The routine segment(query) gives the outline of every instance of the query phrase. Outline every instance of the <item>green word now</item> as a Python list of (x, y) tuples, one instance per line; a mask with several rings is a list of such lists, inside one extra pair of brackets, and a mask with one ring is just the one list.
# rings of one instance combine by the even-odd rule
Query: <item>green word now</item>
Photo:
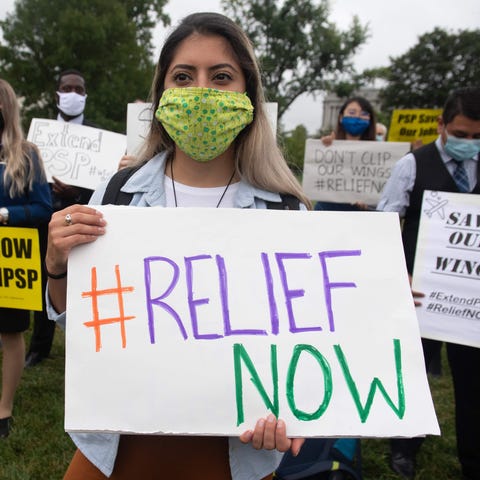
[[(333, 384), (330, 364), (322, 353), (312, 345), (304, 344), (298, 344), (294, 348), (286, 375), (286, 397), (288, 405), (293, 415), (298, 419), (304, 421), (313, 421), (318, 419), (324, 414), (328, 407), (333, 393)], [(368, 419), (377, 389), (398, 418), (402, 419), (405, 413), (405, 397), (402, 372), (401, 349), (400, 341), (393, 338), (393, 343), (397, 389), (398, 406), (393, 401), (378, 377), (373, 378), (366, 401), (362, 403), (358, 389), (350, 371), (346, 357), (340, 345), (333, 346), (339, 364), (361, 422), (365, 423)], [(243, 369), (246, 368), (251, 378), (250, 379), (260, 395), (266, 407), (278, 418), (279, 414), (279, 378), (277, 362), (277, 346), (272, 344), (270, 350), (271, 379), (272, 391), (269, 396), (263, 384), (251, 358), (242, 344), (234, 344), (233, 348), (237, 414), (237, 426), (241, 425), (244, 421), (243, 386)], [(323, 397), (319, 401), (318, 408), (311, 412), (304, 411), (297, 407), (294, 388), (295, 377), (299, 361), (302, 354), (309, 355), (315, 359), (319, 366), (319, 382), (323, 379), (324, 389)]]

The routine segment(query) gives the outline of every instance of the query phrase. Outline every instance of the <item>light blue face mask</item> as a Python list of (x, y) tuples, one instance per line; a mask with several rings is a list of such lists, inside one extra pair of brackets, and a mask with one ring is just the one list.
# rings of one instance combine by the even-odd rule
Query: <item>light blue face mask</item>
[(444, 147), (446, 153), (452, 158), (459, 161), (462, 161), (470, 159), (476, 156), (480, 151), (480, 139), (468, 139), (460, 138), (453, 136), (447, 134), (447, 140)]

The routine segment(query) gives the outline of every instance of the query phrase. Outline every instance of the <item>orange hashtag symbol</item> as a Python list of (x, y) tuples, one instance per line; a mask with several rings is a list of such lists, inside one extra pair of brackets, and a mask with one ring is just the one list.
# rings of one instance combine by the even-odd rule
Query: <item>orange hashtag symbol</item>
[[(96, 266), (91, 269), (91, 282), (92, 290), (87, 292), (82, 292), (82, 298), (92, 297), (92, 308), (93, 320), (88, 322), (84, 322), (85, 326), (94, 328), (96, 344), (96, 352), (100, 351), (101, 347), (101, 337), (100, 326), (117, 323), (120, 324), (122, 343), (122, 348), (126, 348), (126, 341), (125, 322), (136, 317), (134, 316), (125, 316), (123, 298), (123, 293), (133, 291), (135, 287), (122, 287), (121, 283), (119, 266), (115, 266), (116, 285), (117, 284), (116, 288), (97, 290), (97, 275)], [(98, 297), (106, 295), (116, 295), (118, 303), (119, 316), (110, 318), (99, 318)]]

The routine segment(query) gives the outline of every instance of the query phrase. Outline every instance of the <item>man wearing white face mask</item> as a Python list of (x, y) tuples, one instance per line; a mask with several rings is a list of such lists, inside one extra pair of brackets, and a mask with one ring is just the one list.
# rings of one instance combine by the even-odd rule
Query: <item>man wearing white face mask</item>
[(69, 73), (60, 77), (59, 84), (59, 89), (56, 93), (57, 105), (59, 112), (57, 119), (67, 121), (74, 123), (83, 124), (84, 117), (83, 113), (85, 106), (87, 96), (85, 92), (85, 81), (80, 75), (73, 73)]
[[(396, 211), (405, 219), (402, 233), (407, 267), (410, 274), (413, 270), (423, 191), (426, 190), (480, 194), (480, 170), (478, 166), (480, 153), (480, 87), (469, 87), (456, 90), (450, 94), (446, 102), (441, 116), (438, 121), (438, 130), (439, 136), (435, 142), (424, 146), (408, 154), (397, 162), (385, 187), (377, 209), (384, 211)], [(480, 349), (446, 342), (448, 360), (450, 365), (454, 387), (457, 443), (458, 456), (462, 470), (462, 480), (480, 480), (480, 450), (478, 442), (478, 433), (480, 429), (480, 377), (478, 370), (480, 363)], [(415, 478), (415, 458), (423, 439), (414, 439), (392, 439), (391, 444), (392, 455), (391, 460), (391, 468), (405, 478)], [(437, 346), (432, 340), (423, 339), (425, 362), (427, 367)]]
[(57, 90), (55, 96), (59, 113), (56, 120), (75, 123), (90, 126), (97, 126), (90, 122), (84, 119), (84, 111), (87, 97), (85, 80), (82, 74), (78, 70), (71, 69), (60, 72), (58, 79)]
[[(56, 97), (58, 113), (57, 120), (60, 121), (79, 124), (99, 128), (95, 124), (85, 119), (84, 112), (87, 97), (85, 80), (82, 74), (78, 71), (73, 69), (63, 71), (59, 74), (57, 88), (55, 96)], [(54, 210), (57, 211), (75, 203), (87, 204), (93, 192), (92, 190), (71, 186), (66, 184), (53, 177), (54, 181), (52, 188)]]
[[(79, 71), (72, 69), (68, 69), (59, 74), (55, 97), (58, 111), (57, 121), (73, 123), (99, 128), (95, 124), (85, 119), (84, 112), (87, 97), (85, 79)], [(44, 311), (36, 311), (34, 315), (34, 327), (25, 363), (25, 367), (33, 367), (49, 356), (55, 332), (55, 323), (50, 321)], [(94, 190), (68, 185), (54, 177), (51, 185), (53, 209), (57, 211), (76, 203), (87, 204)], [(47, 238), (47, 228), (40, 228), (39, 233), (42, 255), (46, 248)]]

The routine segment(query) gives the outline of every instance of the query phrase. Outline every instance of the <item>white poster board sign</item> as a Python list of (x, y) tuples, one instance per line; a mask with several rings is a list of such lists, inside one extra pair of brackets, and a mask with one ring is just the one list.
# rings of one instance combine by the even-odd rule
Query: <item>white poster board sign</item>
[(422, 337), (473, 346), (480, 349), (480, 195), (425, 191), (423, 199), (413, 276), (413, 289), (424, 293), (426, 297), (422, 300), (422, 306), (417, 308)]
[(151, 103), (134, 102), (127, 105), (127, 155), (136, 155), (143, 143), (148, 133), (152, 117)]
[(54, 120), (33, 118), (28, 133), (28, 140), (33, 143), (39, 148), (45, 167), (48, 182), (52, 182), (53, 176), (67, 184), (94, 190), (99, 184), (112, 176), (118, 168), (119, 161), (126, 151), (126, 136), (112, 132), (87, 126)]
[(278, 110), (278, 103), (274, 102), (266, 102), (265, 105), (266, 112), (267, 116), (275, 137), (276, 137), (277, 132)]
[[(136, 155), (143, 143), (147, 135), (149, 129), (152, 116), (152, 104), (150, 103), (134, 102), (136, 103), (129, 103), (127, 107), (127, 155)], [(278, 109), (278, 104), (276, 103), (270, 102), (265, 104), (266, 112), (271, 126), (276, 136)]]
[[(69, 260), (66, 353), (66, 430), (80, 431), (160, 432), (223, 435), (236, 435), (254, 426), (256, 420), (272, 411), (287, 422), (289, 434), (296, 436), (413, 436), (439, 432), (425, 372), (419, 332), (404, 262), (397, 214), (387, 213), (345, 213), (235, 209), (146, 208), (102, 206), (109, 232), (91, 244), (74, 249)], [(130, 232), (140, 241), (132, 242)]]
[(410, 150), (409, 143), (399, 142), (358, 141), (336, 140), (328, 147), (323, 144), (321, 140), (307, 139), (305, 153), (303, 179), (303, 187), (308, 197), (313, 200), (347, 203), (361, 202), (374, 206), (378, 203), (383, 187), (390, 176), (393, 165)]

